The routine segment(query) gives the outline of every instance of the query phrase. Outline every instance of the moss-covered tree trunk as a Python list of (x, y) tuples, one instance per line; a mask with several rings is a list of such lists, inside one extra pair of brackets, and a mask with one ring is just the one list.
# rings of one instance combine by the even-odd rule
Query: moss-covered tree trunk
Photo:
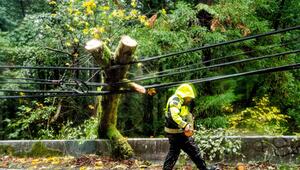
[[(125, 85), (113, 85), (117, 82), (120, 82), (126, 80), (126, 76), (129, 66), (130, 65), (123, 65), (132, 61), (133, 57), (132, 56), (135, 50), (137, 45), (136, 41), (127, 36), (123, 36), (114, 54), (114, 56), (110, 56), (109, 49), (104, 46), (101, 42), (98, 42), (98, 45), (90, 45), (94, 48), (86, 48), (91, 52), (95, 59), (95, 61), (103, 66), (105, 74), (104, 75), (104, 82), (110, 85), (102, 88), (102, 90), (114, 92), (119, 90), (124, 87), (128, 87), (137, 91), (141, 93), (145, 93), (145, 89), (141, 86), (134, 83), (129, 83)], [(127, 158), (133, 156), (133, 151), (131, 147), (128, 143), (126, 138), (123, 137), (116, 127), (117, 123), (117, 113), (120, 100), (122, 94), (111, 94), (98, 97), (99, 107), (101, 104), (101, 109), (98, 108), (99, 123), (99, 127), (98, 132), (100, 138), (107, 138), (111, 140), (114, 155), (123, 158)], [(121, 67), (113, 68), (114, 65), (122, 65)]]

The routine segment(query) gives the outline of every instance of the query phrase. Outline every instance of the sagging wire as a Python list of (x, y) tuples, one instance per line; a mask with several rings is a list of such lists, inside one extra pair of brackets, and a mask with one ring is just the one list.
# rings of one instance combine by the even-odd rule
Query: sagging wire
[[(153, 76), (145, 77), (144, 77), (128, 80), (134, 82), (147, 80), (157, 78), (159, 78), (171, 76), (185, 73), (197, 71), (205, 69), (210, 69), (218, 67), (226, 66), (236, 64), (247, 62), (264, 59), (281, 56), (282, 55), (286, 55), (295, 53), (299, 53), (300, 51), (300, 49), (296, 50), (293, 50), (285, 52), (268, 55), (258, 57), (250, 58), (239, 60), (229, 62), (218, 64), (207, 66), (200, 67), (198, 68), (183, 70), (184, 71), (173, 72), (165, 74)], [(123, 82), (119, 82), (115, 84), (119, 84)]]
[(45, 66), (11, 66), (5, 65), (7, 66), (0, 66), (0, 69), (37, 69), (54, 70), (98, 70), (103, 68), (100, 67), (55, 67), (47, 66), (49, 67)]
[[(296, 27), (292, 27), (275, 31), (255, 35), (242, 38), (234, 40), (223, 42), (217, 43), (212, 45), (208, 45), (200, 47), (190, 49), (177, 52), (151, 57), (150, 57), (136, 61), (133, 62), (137, 63), (149, 61), (150, 61), (162, 58), (170, 57), (176, 55), (192, 52), (209, 48), (211, 48), (219, 46), (238, 42), (256, 38), (265, 36), (275, 34), (292, 30), (299, 29), (300, 27), (300, 26), (294, 26)], [(37, 66), (39, 67), (23, 66), (0, 66), (0, 69), (6, 68), (10, 68), (10, 69), (14, 68), (31, 69), (53, 69), (72, 70), (98, 70), (102, 68), (98, 67), (45, 67)], [(193, 70), (185, 70), (184, 72), (180, 72), (177, 74), (181, 73), (184, 73)], [(53, 82), (44, 82), (46, 83), (53, 84)], [(225, 64), (234, 64), (231, 62), (227, 63)], [(135, 64), (133, 63), (129, 63), (125, 65), (131, 64)], [(78, 85), (78, 81), (74, 84)], [(25, 82), (18, 82), (21, 83), (27, 83)], [(35, 83), (40, 83), (41, 85), (41, 82), (37, 82)], [(245, 61), (251, 61), (249, 60), (245, 59), (247, 60)], [(137, 81), (141, 81), (139, 80), (134, 80)], [(217, 66), (221, 66), (220, 64)], [(85, 84), (85, 85), (89, 85), (88, 84)], [(237, 63), (236, 60), (235, 63)], [(92, 85), (93, 84), (89, 84), (90, 85)], [(257, 57), (260, 58), (262, 57)], [(114, 65), (117, 66), (119, 65)], [(169, 73), (168, 76), (170, 75)]]
[[(0, 99), (12, 99), (29, 98), (40, 98), (57, 97), (79, 97), (96, 96), (106, 95), (117, 94), (121, 94), (125, 93), (134, 92), (130, 90), (120, 90), (118, 91), (93, 91), (86, 93), (82, 93), (70, 92), (70, 94), (66, 94), (63, 92), (59, 92), (63, 94), (44, 94), (32, 95), (28, 95), (10, 96), (0, 96)], [(35, 92), (30, 92), (33, 93)]]
[[(66, 82), (58, 80), (53, 80), (50, 82), (23, 82), (7, 81), (0, 81), (0, 84), (38, 84), (53, 85), (60, 85), (58, 84), (62, 83), (66, 85), (77, 85), (75, 81), (75, 83)], [(109, 84), (105, 83), (89, 82), (87, 83), (86, 84), (86, 85), (91, 86), (109, 86)]]
[[(157, 89), (161, 89), (173, 87), (183, 83), (188, 83), (197, 84), (212, 81), (220, 80), (238, 77), (243, 76), (255, 75), (269, 73), (273, 72), (286, 71), (300, 68), (300, 63), (294, 63), (296, 64), (292, 64), (281, 66), (273, 67), (261, 69), (245, 72), (226, 75), (210, 77), (206, 78), (197, 79), (180, 81), (167, 83), (157, 84), (155, 84), (144, 86), (147, 89), (153, 89), (153, 88)], [(57, 97), (70, 97), (91, 96), (97, 96), (101, 95), (118, 94), (129, 93), (134, 92), (131, 90), (118, 90), (120, 91), (115, 91), (111, 92), (111, 91), (92, 92), (80, 94), (75, 93), (67, 94), (61, 94), (41, 95), (32, 95), (12, 96), (0, 96), (0, 99), (9, 99), (30, 98), (36, 98)]]
[[(233, 40), (231, 40), (223, 42), (215, 43), (217, 44), (206, 45), (181, 51), (168, 53), (166, 54), (149, 57), (142, 57), (142, 59), (136, 61), (128, 62), (130, 63), (120, 65), (120, 64), (112, 66), (111, 67), (110, 69), (114, 69), (117, 68), (122, 67), (125, 65), (129, 65), (133, 64), (146, 62), (156, 60), (163, 58), (170, 57), (178, 55), (197, 51), (216, 47), (224, 45), (232, 44), (233, 43), (240, 42), (248, 40), (267, 36), (284, 32), (300, 29), (300, 25), (292, 27), (290, 27), (265, 33), (249, 36)], [(94, 70), (101, 69), (101, 67), (54, 67), (50, 67), (34, 66), (36, 67), (30, 66), (0, 66), (0, 69), (59, 69), (66, 70), (64, 69), (75, 70)]]
[(274, 72), (285, 71), (296, 69), (300, 69), (300, 63), (294, 63), (296, 64), (291, 64), (282, 66), (266, 68), (257, 70), (239, 73), (232, 74), (219, 76), (210, 77), (198, 79), (191, 80), (187, 80), (174, 82), (158, 84), (155, 84), (143, 86), (147, 89), (155, 88), (156, 89), (160, 89), (173, 87), (183, 83), (188, 83), (197, 84), (205, 82), (213, 81), (217, 80), (221, 80), (231, 78), (243, 76), (247, 76), (252, 75), (261, 74)]
[[(300, 52), (300, 49), (296, 50), (293, 50), (279, 53), (268, 55), (257, 57), (250, 58), (239, 60), (229, 62), (213, 65), (207, 66), (191, 69), (175, 72), (168, 73), (166, 74), (148, 77), (141, 78), (137, 79), (129, 80), (129, 82), (134, 82), (141, 81), (149, 79), (159, 78), (176, 75), (185, 73), (197, 71), (205, 69), (210, 69), (218, 67), (227, 66), (231, 65), (236, 64), (258, 60), (264, 59), (286, 55)], [(111, 84), (103, 83), (89, 82), (85, 82), (85, 85), (90, 86), (101, 86), (118, 85), (126, 83), (129, 83), (127, 82), (118, 82)], [(17, 84), (43, 84), (43, 82), (16, 82), (0, 81), (0, 84), (6, 83)], [(54, 85), (60, 83), (59, 81), (57, 82), (58, 81), (54, 82), (45, 82), (44, 84)], [(77, 85), (79, 84), (73, 83), (63, 83), (62, 81), (63, 84), (68, 85)]]
[[(153, 73), (146, 74), (139, 76), (134, 77), (132, 80), (135, 80), (144, 77), (151, 77), (155, 75), (160, 75), (164, 73), (170, 72), (174, 72), (174, 71), (183, 69), (187, 68), (204, 64), (209, 63), (215, 61), (222, 60), (235, 57), (237, 56), (244, 55), (259, 51), (260, 50), (252, 50), (250, 51), (249, 51), (238, 53), (231, 55), (226, 56), (224, 57), (216, 58), (212, 59), (197, 63), (192, 64), (179, 67), (169, 69)], [(272, 49), (272, 48), (284, 46), (298, 43), (300, 40), (298, 39), (295, 41), (286, 43), (277, 45), (273, 45), (263, 49), (262, 50)]]
[(198, 47), (180, 51), (176, 52), (173, 52), (161, 55), (154, 56), (148, 57), (142, 57), (142, 59), (130, 62), (126, 64), (122, 64), (112, 66), (110, 69), (115, 69), (121, 67), (122, 67), (125, 65), (129, 65), (134, 64), (147, 62), (164, 58), (176, 56), (182, 54), (189, 53), (202, 50), (230, 44), (244, 41), (257, 38), (263, 37), (280, 33), (295, 30), (300, 29), (300, 25), (292, 27), (290, 27), (268, 32), (245, 37), (233, 40), (231, 40), (223, 42), (215, 43), (217, 44), (206, 45)]

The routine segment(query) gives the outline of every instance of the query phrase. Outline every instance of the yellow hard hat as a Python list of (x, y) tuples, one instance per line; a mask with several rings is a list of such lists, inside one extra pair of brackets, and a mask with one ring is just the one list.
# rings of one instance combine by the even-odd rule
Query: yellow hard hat
[(181, 85), (177, 88), (177, 89), (175, 93), (176, 94), (183, 98), (188, 97), (190, 97), (194, 99), (195, 97), (195, 93), (193, 87), (189, 84), (183, 84)]

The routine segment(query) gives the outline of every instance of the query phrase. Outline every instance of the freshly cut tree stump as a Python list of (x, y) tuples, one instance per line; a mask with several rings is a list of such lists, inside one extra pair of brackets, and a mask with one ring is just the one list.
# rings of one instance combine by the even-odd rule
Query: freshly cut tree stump
[[(86, 48), (93, 56), (96, 62), (101, 65), (104, 69), (103, 81), (111, 86), (106, 86), (101, 89), (103, 90), (112, 91), (112, 92), (120, 90), (125, 87), (129, 88), (137, 92), (145, 94), (147, 90), (142, 86), (135, 83), (126, 81), (126, 75), (128, 71), (130, 65), (128, 65), (133, 59), (133, 54), (137, 46), (137, 42), (133, 39), (128, 36), (122, 36), (118, 46), (113, 56), (111, 56), (111, 52), (105, 45), (105, 44), (98, 40), (92, 40), (88, 42)], [(117, 123), (117, 113), (120, 100), (122, 94), (111, 94), (98, 97), (98, 105), (97, 114), (99, 118), (98, 134), (99, 138), (107, 138), (111, 140), (112, 146), (113, 151), (115, 156), (123, 158), (128, 158), (133, 156), (133, 151), (131, 147), (128, 143), (126, 138), (123, 137), (116, 127)], [(122, 66), (113, 68), (114, 65), (120, 65)], [(123, 83), (118, 83), (116, 82), (125, 82)]]

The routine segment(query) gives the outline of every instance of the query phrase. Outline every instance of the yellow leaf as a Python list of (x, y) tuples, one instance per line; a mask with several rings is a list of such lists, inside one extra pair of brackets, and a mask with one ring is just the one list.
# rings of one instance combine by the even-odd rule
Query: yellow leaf
[(104, 6), (100, 8), (104, 11), (107, 11), (111, 8), (108, 6)]
[(49, 5), (56, 5), (56, 2), (53, 0), (51, 0), (49, 3)]
[(135, 8), (137, 7), (137, 3), (136, 0), (131, 0), (131, 5), (134, 9)]
[(166, 10), (164, 9), (162, 9), (161, 12), (163, 15), (166, 15)]
[(66, 42), (65, 44), (68, 48), (69, 46), (70, 48), (71, 44), (70, 42)]
[(81, 167), (80, 166), (80, 170), (87, 170), (87, 167), (83, 167), (85, 166)]
[(89, 33), (89, 29), (87, 28), (86, 27), (83, 31), (83, 34), (87, 35)]
[(139, 12), (135, 9), (131, 10), (130, 14), (131, 16), (136, 17), (138, 13)]
[(39, 159), (33, 159), (31, 163), (31, 165), (35, 165), (39, 163), (40, 163)]
[(88, 105), (89, 109), (94, 110), (95, 109), (93, 105)]
[(79, 42), (79, 39), (78, 38), (74, 38), (74, 42), (77, 43)]

